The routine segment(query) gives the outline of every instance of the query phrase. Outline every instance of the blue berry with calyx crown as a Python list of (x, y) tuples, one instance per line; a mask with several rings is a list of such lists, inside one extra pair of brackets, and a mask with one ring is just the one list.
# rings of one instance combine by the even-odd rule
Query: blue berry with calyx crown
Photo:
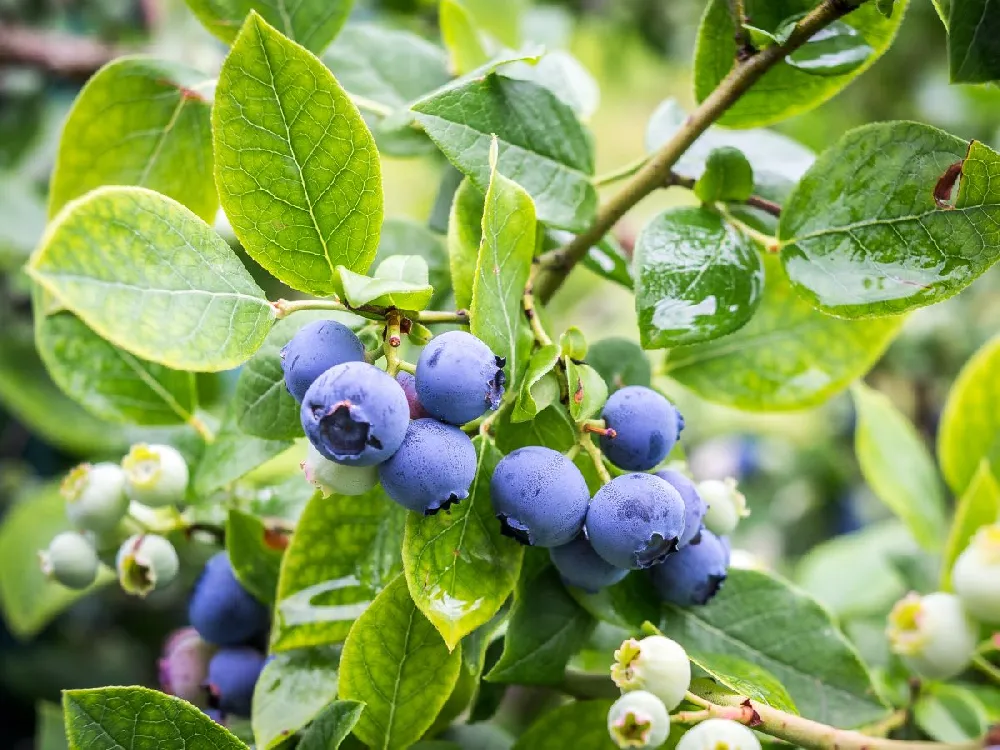
[(365, 358), (364, 346), (356, 334), (342, 323), (332, 320), (317, 320), (304, 325), (281, 350), (281, 362), (286, 387), (297, 401), (302, 402), (308, 389), (319, 376), (332, 367), (347, 362), (363, 362)]
[(502, 532), (524, 544), (545, 547), (555, 547), (570, 543), (580, 532), (587, 512), (590, 494), (585, 480), (579, 469), (566, 457), (554, 450), (540, 446), (528, 446), (513, 451), (499, 462), (491, 478), (491, 496), (495, 513), (501, 524)]
[(205, 641), (220, 646), (234, 646), (249, 642), (263, 634), (269, 625), (270, 619), (268, 609), (255, 599), (237, 580), (226, 552), (219, 552), (208, 560), (196, 584), (189, 603), (189, 621)]
[(224, 715), (250, 716), (254, 689), (265, 663), (265, 656), (255, 649), (247, 647), (221, 649), (209, 660), (207, 685), (209, 696), (209, 706), (220, 711)]
[(704, 528), (698, 543), (688, 545), (651, 569), (650, 574), (654, 587), (664, 600), (680, 606), (705, 605), (714, 597), (726, 579), (729, 564), (730, 552), (728, 540), (717, 536)]
[(456, 425), (461, 425), (476, 419), (489, 410), (498, 408), (504, 392), (504, 358), (496, 356), (483, 341), (464, 331), (449, 331), (434, 338), (423, 350), (416, 366), (416, 387), (420, 402), (428, 413), (436, 419)]
[(675, 469), (668, 468), (654, 474), (658, 477), (669, 483), (680, 495), (684, 503), (685, 511), (685, 521), (684, 530), (678, 541), (678, 550), (697, 540), (698, 536), (702, 529), (703, 521), (707, 510), (707, 506), (698, 491), (694, 482), (681, 472)]
[(383, 488), (390, 497), (405, 508), (428, 515), (435, 514), (468, 497), (470, 487), (475, 477), (477, 461), (476, 451), (470, 438), (459, 428), (430, 419), (419, 419), (410, 422), (403, 443), (394, 455), (377, 468)]
[(600, 589), (619, 583), (630, 571), (615, 567), (606, 561), (596, 553), (590, 543), (584, 536), (582, 535), (567, 544), (551, 548), (549, 552), (551, 560), (565, 584), (579, 588), (587, 593), (597, 593)]
[(409, 408), (405, 394), (394, 378), (378, 368), (364, 362), (350, 362), (333, 367), (322, 374), (308, 389), (301, 407), (301, 420), (307, 437), (322, 455), (332, 461), (357, 466), (373, 466), (386, 460), (395, 453), (403, 441), (409, 421)]
[(646, 568), (661, 562), (675, 550), (685, 527), (685, 506), (680, 494), (668, 482), (650, 474), (625, 474), (614, 479), (599, 490), (591, 501), (586, 518), (587, 537), (597, 553), (609, 563), (617, 567), (633, 569)]
[(684, 425), (683, 419), (675, 407), (664, 397), (652, 389), (641, 386), (628, 386), (613, 393), (606, 403), (601, 415), (610, 431), (599, 438), (602, 451), (614, 465), (629, 471), (645, 471), (653, 468), (664, 460), (677, 442)]

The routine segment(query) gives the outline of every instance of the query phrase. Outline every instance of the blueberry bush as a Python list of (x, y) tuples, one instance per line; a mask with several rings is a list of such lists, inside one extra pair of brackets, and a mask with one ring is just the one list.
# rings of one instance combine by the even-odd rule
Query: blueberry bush
[[(80, 464), (42, 504), (15, 508), (0, 531), (0, 548), (40, 537), (40, 566), (3, 554), (2, 601), (21, 635), (31, 634), (79, 598), (114, 584), (151, 607), (170, 588), (185, 587), (188, 626), (171, 634), (159, 663), (160, 690), (124, 685), (64, 691), (62, 708), (68, 747), (81, 750), (168, 748), (424, 748), (758, 750), (783, 744), (814, 750), (968, 750), (1000, 744), (1000, 339), (984, 344), (952, 385), (938, 430), (937, 462), (904, 412), (863, 380), (914, 311), (957, 295), (1000, 259), (1000, 153), (918, 121), (878, 121), (846, 132), (819, 155), (766, 127), (819, 106), (868, 70), (895, 40), (909, 0), (707, 0), (696, 38), (693, 109), (665, 100), (648, 123), (645, 157), (598, 176), (589, 122), (599, 92), (587, 70), (568, 53), (493, 35), (460, 0), (440, 0), (438, 41), (387, 24), (347, 22), (350, 0), (188, 0), (189, 10), (228, 50), (215, 73), (146, 56), (120, 56), (92, 75), (66, 117), (50, 182), (47, 229), (27, 261), (37, 351), (51, 380), (90, 417), (142, 433), (115, 459)], [(701, 477), (685, 456), (683, 399), (696, 399), (752, 413), (806, 410), (848, 390), (855, 404), (855, 448), (864, 478), (918, 552), (901, 557), (881, 538), (823, 551), (843, 594), (838, 608), (739, 555), (731, 539), (756, 502), (735, 478)], [(965, 85), (1000, 82), (1000, 7), (988, 0), (934, 0), (947, 32), (951, 81)], [(588, 341), (578, 327), (556, 328), (549, 303), (579, 266), (629, 291), (638, 325), (631, 338)], [(427, 224), (385, 217), (384, 159), (429, 159), (441, 173)], [(642, 199), (670, 187), (686, 200), (651, 217), (633, 242), (614, 230)], [(225, 399), (207, 393), (213, 372), (235, 375)], [(892, 563), (906, 587), (884, 591), (882, 568)]]

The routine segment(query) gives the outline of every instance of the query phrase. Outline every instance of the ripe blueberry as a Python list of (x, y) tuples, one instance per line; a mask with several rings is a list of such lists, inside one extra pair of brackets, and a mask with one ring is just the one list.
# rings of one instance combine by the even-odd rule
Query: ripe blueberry
[(549, 552), (551, 560), (565, 584), (579, 588), (589, 593), (595, 593), (601, 589), (618, 583), (628, 574), (628, 570), (615, 567), (607, 562), (596, 553), (590, 543), (584, 536), (581, 535), (567, 544), (551, 548)]
[(205, 687), (209, 662), (213, 648), (201, 638), (193, 628), (187, 627), (175, 631), (169, 635), (164, 647), (163, 653), (158, 663), (159, 681), (163, 692), (176, 696), (204, 709), (207, 704), (208, 693)]
[(587, 512), (589, 492), (585, 479), (577, 467), (567, 458), (554, 450), (539, 446), (529, 446), (515, 450), (500, 461), (492, 475), (490, 487), (494, 510), (501, 523), (503, 533), (525, 544), (543, 547), (555, 547), (570, 543), (580, 532)]
[(955, 591), (961, 600), (967, 612), (982, 622), (992, 624), (1000, 624), (1000, 524), (981, 527), (977, 532), (968, 546), (959, 556), (953, 568), (952, 578)]
[(76, 467), (66, 476), (61, 486), (61, 492), (66, 501), (67, 516), (72, 524), (79, 529), (102, 533), (112, 530), (124, 516), (128, 509), (129, 501), (125, 491), (125, 474), (119, 466), (111, 463), (85, 464)]
[(247, 647), (221, 649), (211, 658), (208, 668), (208, 676), (209, 706), (227, 715), (250, 717), (254, 688), (265, 663), (265, 657), (255, 649)]
[(895, 604), (889, 616), (887, 633), (892, 651), (900, 656), (917, 672), (928, 679), (943, 680), (950, 679), (965, 670), (972, 660), (977, 644), (979, 628), (966, 611), (958, 597), (949, 593), (938, 592), (923, 596), (912, 592)]
[(188, 465), (182, 455), (173, 446), (156, 444), (135, 444), (122, 460), (122, 465), (125, 475), (127, 492), (131, 500), (152, 507), (158, 507), (181, 503), (184, 499), (189, 477)]
[(681, 535), (678, 542), (678, 549), (683, 548), (696, 539), (701, 530), (706, 511), (706, 505), (693, 482), (684, 474), (674, 469), (668, 468), (656, 473), (656, 476), (666, 481), (677, 490), (683, 500), (685, 508), (685, 520), (684, 531)]
[(418, 361), (416, 373), (416, 386), (421, 404), (430, 415), (449, 424), (461, 425), (480, 417), (489, 409), (498, 409), (504, 390), (503, 358), (498, 357), (479, 339), (464, 331), (450, 331), (435, 337), (424, 349)]
[(99, 560), (93, 544), (82, 533), (69, 531), (58, 534), (53, 538), (47, 549), (39, 553), (41, 568), (46, 576), (68, 588), (81, 590), (89, 587), (96, 579), (99, 566)]
[(610, 461), (620, 468), (631, 471), (645, 471), (658, 465), (669, 453), (677, 441), (684, 424), (681, 416), (674, 406), (664, 397), (651, 389), (641, 386), (628, 386), (613, 393), (604, 406), (602, 417), (615, 436), (602, 435), (600, 439), (601, 449)]
[(761, 750), (761, 745), (754, 732), (744, 725), (728, 719), (709, 719), (698, 724), (686, 732), (677, 743), (677, 750)]
[(727, 540), (718, 537), (707, 529), (703, 529), (698, 544), (690, 544), (651, 569), (651, 577), (655, 588), (663, 599), (681, 606), (704, 605), (715, 595), (725, 580), (729, 563), (729, 548)]
[(302, 403), (301, 420), (307, 437), (323, 456), (333, 461), (358, 466), (373, 466), (386, 460), (398, 449), (404, 438), (409, 421), (409, 409), (404, 391), (393, 378), (378, 368), (362, 362), (348, 362), (334, 367), (321, 374), (308, 390)]
[(354, 466), (337, 463), (329, 460), (320, 454), (310, 442), (307, 447), (307, 457), (300, 465), (307, 480), (323, 492), (324, 496), (335, 494), (354, 496), (361, 495), (375, 487), (378, 482), (378, 469), (373, 466)]
[(645, 750), (659, 747), (666, 741), (670, 727), (670, 718), (666, 708), (661, 700), (651, 693), (640, 690), (623, 694), (610, 708), (607, 722), (609, 735), (619, 748), (630, 748), (638, 750)]
[(410, 416), (411, 420), (426, 418), (431, 416), (424, 408), (420, 402), (416, 387), (416, 380), (414, 375), (401, 369), (396, 376), (396, 380), (405, 393), (409, 407)]
[(728, 478), (724, 480), (707, 480), (698, 484), (698, 491), (707, 506), (704, 521), (704, 526), (717, 535), (724, 536), (733, 533), (741, 519), (749, 515), (745, 496), (738, 491), (736, 479)]
[(678, 541), (684, 530), (685, 505), (678, 492), (666, 481), (650, 474), (627, 474), (618, 477), (602, 487), (594, 496), (586, 515), (586, 529), (588, 537), (596, 552), (608, 562), (616, 567), (633, 569), (646, 568), (661, 561), (677, 548)]
[(163, 588), (175, 578), (179, 569), (179, 562), (176, 550), (168, 540), (161, 536), (153, 534), (137, 534), (126, 540), (119, 548), (116, 559), (116, 567), (120, 584), (127, 593), (145, 596), (154, 590)]
[(281, 361), (286, 387), (300, 404), (308, 389), (319, 376), (331, 367), (348, 362), (363, 362), (365, 358), (364, 346), (358, 337), (346, 326), (334, 320), (317, 320), (304, 325), (281, 350)]
[(612, 680), (624, 692), (644, 690), (657, 696), (669, 711), (675, 709), (684, 698), (691, 681), (691, 665), (685, 650), (674, 641), (661, 635), (652, 635), (639, 640), (633, 638), (624, 641), (614, 655), (616, 660), (611, 669)]
[(243, 588), (236, 578), (226, 552), (219, 552), (209, 560), (196, 584), (189, 603), (189, 621), (205, 641), (221, 646), (235, 646), (248, 642), (262, 634), (269, 625), (269, 611)]
[(477, 458), (471, 439), (459, 428), (430, 419), (411, 420), (402, 444), (394, 455), (377, 468), (383, 488), (392, 499), (410, 510), (430, 515), (446, 509), (467, 497), (476, 472)]

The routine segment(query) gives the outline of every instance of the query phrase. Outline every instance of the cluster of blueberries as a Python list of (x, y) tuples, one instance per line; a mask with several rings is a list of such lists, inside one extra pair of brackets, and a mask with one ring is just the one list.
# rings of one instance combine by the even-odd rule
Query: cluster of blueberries
[[(664, 461), (678, 439), (684, 420), (672, 404), (655, 390), (630, 385), (615, 392), (603, 407), (600, 449), (613, 465), (627, 472), (609, 481), (592, 498), (582, 473), (568, 457), (544, 446), (518, 448), (500, 461), (490, 482), (493, 507), (504, 533), (525, 544), (549, 548), (552, 561), (567, 583), (592, 592), (620, 581), (630, 570), (650, 568), (653, 583), (664, 599), (681, 605), (706, 604), (725, 579), (731, 553), (725, 535), (736, 525), (724, 520), (725, 508), (736, 508), (724, 487), (714, 513), (723, 522), (713, 524), (702, 492), (688, 477), (673, 468), (646, 474)], [(470, 439), (461, 428), (499, 405), (504, 391), (503, 361), (475, 336), (460, 330), (436, 336), (422, 351), (413, 375), (402, 370), (395, 378), (365, 361), (364, 345), (348, 327), (330, 319), (306, 324), (281, 351), (286, 388), (301, 404), (301, 422), (312, 447), (304, 466), (307, 477), (331, 493), (362, 494), (380, 482), (388, 495), (406, 509), (427, 514), (437, 513), (466, 498), (476, 473), (476, 452)]]

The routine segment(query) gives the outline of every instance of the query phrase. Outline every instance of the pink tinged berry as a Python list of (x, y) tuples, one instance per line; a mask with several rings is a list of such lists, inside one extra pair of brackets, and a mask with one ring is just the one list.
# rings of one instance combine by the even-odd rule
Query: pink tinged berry
[(178, 697), (202, 708), (207, 706), (209, 695), (205, 684), (208, 672), (208, 664), (214, 648), (202, 639), (194, 628), (187, 627), (172, 632), (164, 645), (163, 654), (158, 663), (160, 687), (164, 692)]

